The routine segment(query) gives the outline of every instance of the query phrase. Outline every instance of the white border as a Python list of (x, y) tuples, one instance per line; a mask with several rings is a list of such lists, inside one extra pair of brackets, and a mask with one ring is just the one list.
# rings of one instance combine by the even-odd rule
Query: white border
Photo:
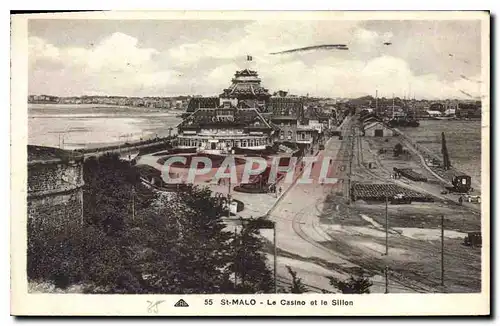
[[(216, 295), (205, 296), (197, 295), (191, 296), (165, 295), (146, 296), (118, 295), (107, 296), (101, 295), (71, 295), (27, 294), (27, 288), (25, 270), (26, 234), (25, 230), (26, 214), (26, 165), (14, 163), (26, 162), (27, 108), (26, 100), (27, 90), (27, 17), (19, 16), (12, 20), (12, 94), (11, 125), (16, 127), (11, 129), (12, 144), (11, 161), (11, 193), (12, 197), (11, 218), (12, 314), (21, 314), (108, 315), (106, 314), (149, 315), (145, 308), (146, 300), (167, 299), (166, 311), (160, 310), (160, 314), (173, 315), (304, 315), (318, 316), (325, 315), (402, 315), (414, 314), (435, 315), (456, 315), (485, 314), (489, 312), (489, 251), (483, 250), (483, 278), (482, 294), (400, 294), (359, 296), (351, 295), (346, 298), (355, 301), (355, 309), (343, 307), (333, 309), (330, 305), (327, 309), (295, 307), (288, 309), (273, 307), (264, 309), (247, 307), (236, 309), (219, 306), (214, 306), (210, 311), (203, 311), (203, 300), (207, 297), (216, 298)], [(230, 19), (275, 19), (279, 13), (281, 19), (299, 20), (304, 19), (424, 19), (483, 19), (483, 94), (487, 95), (484, 102), (489, 104), (489, 36), (489, 17), (484, 13), (460, 12), (350, 12), (323, 12), (254, 13), (250, 12), (149, 12), (145, 13), (129, 12), (114, 12), (92, 13), (92, 18), (149, 19)], [(489, 108), (486, 104), (483, 108), (483, 145), (482, 156), (483, 162), (482, 188), (483, 235), (489, 234), (489, 224), (489, 172), (489, 139)], [(191, 308), (179, 309), (172, 309), (173, 304), (181, 297), (188, 298)], [(60, 14), (57, 18), (88, 19), (88, 12), (74, 14)], [(296, 298), (319, 298), (326, 295), (304, 294)], [(283, 298), (283, 295), (261, 295), (262, 299), (256, 299), (264, 301), (268, 298)], [(488, 237), (483, 236), (484, 248), (488, 248), (489, 241)], [(328, 295), (332, 298), (343, 298), (338, 295)], [(51, 19), (56, 18), (52, 15), (43, 15)], [(293, 295), (287, 295), (286, 299), (293, 299)], [(223, 296), (228, 298), (241, 296)], [(43, 17), (29, 16), (38, 19)]]

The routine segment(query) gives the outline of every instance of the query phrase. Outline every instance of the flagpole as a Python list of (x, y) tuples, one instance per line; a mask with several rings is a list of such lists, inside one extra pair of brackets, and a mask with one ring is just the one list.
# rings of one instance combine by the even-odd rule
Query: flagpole
[(250, 70), (252, 69), (250, 69), (251, 67), (251, 63), (249, 63), (253, 61), (253, 56), (248, 54), (247, 53), (246, 60), (246, 68)]

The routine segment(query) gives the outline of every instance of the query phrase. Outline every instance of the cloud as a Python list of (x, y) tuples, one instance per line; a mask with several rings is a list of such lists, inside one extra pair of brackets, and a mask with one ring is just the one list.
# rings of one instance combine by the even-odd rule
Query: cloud
[(52, 45), (47, 43), (42, 39), (38, 37), (30, 37), (28, 42), (29, 52), (29, 60), (30, 64), (36, 64), (37, 60), (58, 60), (60, 54), (59, 49)]
[[(153, 39), (162, 40), (158, 35), (149, 35), (142, 30), (135, 35), (115, 32), (105, 36), (94, 44), (76, 46), (70, 43), (56, 46), (42, 38), (33, 36), (29, 38), (30, 66), (30, 92), (60, 95), (81, 95), (89, 92), (133, 96), (166, 96), (182, 94), (216, 95), (228, 87), (235, 72), (247, 66), (258, 71), (265, 87), (273, 91), (284, 89), (294, 93), (333, 97), (346, 97), (374, 94), (376, 89), (384, 96), (403, 96), (411, 89), (416, 96), (429, 98), (448, 97), (467, 98), (463, 92), (479, 97), (480, 78), (473, 50), (464, 48), (454, 33), (458, 31), (469, 44), (476, 44), (474, 29), (455, 24), (437, 24), (421, 22), (394, 22), (388, 23), (352, 21), (267, 21), (236, 22), (232, 28), (214, 30), (209, 37), (196, 37), (196, 30), (189, 31), (189, 41), (173, 43), (158, 50)], [(300, 47), (333, 43), (347, 44), (349, 51), (329, 50), (273, 55), (269, 53)], [(468, 64), (453, 57), (448, 57), (448, 52), (475, 62)], [(245, 62), (247, 53), (255, 59), (249, 63)], [(148, 35), (148, 43), (143, 42), (142, 35)], [(390, 46), (382, 45), (389, 40)], [(408, 36), (419, 35), (417, 39)], [(470, 30), (472, 35), (464, 35)]]
[[(157, 89), (178, 82), (178, 72), (172, 69), (158, 70), (156, 59), (160, 52), (152, 48), (139, 48), (137, 39), (122, 33), (114, 33), (98, 43), (87, 48), (77, 47), (58, 48), (37, 37), (29, 37), (30, 84), (31, 88), (42, 88), (45, 93), (59, 94), (60, 80), (71, 80), (80, 93), (75, 95), (98, 93), (120, 94), (125, 95), (129, 92), (140, 92), (145, 94), (149, 92), (148, 88)], [(49, 76), (58, 75), (59, 80), (53, 80), (51, 85), (41, 73), (44, 69)], [(51, 71), (55, 64), (59, 71)], [(63, 87), (68, 90), (71, 88)], [(85, 88), (81, 89), (84, 84)]]
[[(410, 89), (417, 97), (438, 98), (446, 98), (450, 97), (465, 98), (464, 94), (459, 90), (463, 90), (475, 96), (479, 95), (480, 87), (477, 82), (459, 79), (451, 83), (441, 80), (434, 74), (420, 75), (415, 75), (411, 70), (407, 62), (399, 58), (390, 56), (382, 56), (366, 62), (361, 60), (345, 60), (339, 61), (333, 58), (323, 60), (313, 67), (306, 65), (301, 60), (296, 60), (279, 63), (271, 61), (251, 63), (250, 67), (260, 73), (264, 86), (272, 90), (284, 89), (296, 94), (307, 94), (331, 97), (358, 96), (369, 94), (374, 95), (377, 89), (381, 96), (391, 97), (393, 93), (397, 96), (407, 96)], [(212, 87), (219, 90), (229, 85), (231, 76), (239, 66), (232, 64), (214, 68), (204, 79), (206, 83), (210, 83)]]

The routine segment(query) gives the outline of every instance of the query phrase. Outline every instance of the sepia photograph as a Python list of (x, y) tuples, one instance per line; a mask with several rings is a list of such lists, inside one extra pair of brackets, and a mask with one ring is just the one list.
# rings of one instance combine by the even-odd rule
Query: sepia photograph
[[(435, 307), (421, 313), (442, 313), (489, 314), (489, 251), (490, 17), (488, 12), (217, 12), (162, 12), (54, 13), (12, 16), (11, 154), (12, 212), (11, 237), (13, 308), (19, 314), (71, 314), (70, 310), (82, 314), (224, 314), (227, 307), (234, 314), (273, 315), (313, 314), (386, 315), (389, 308), (373, 305), (388, 299), (406, 309), (396, 314), (419, 315), (419, 304)], [(139, 310), (106, 307), (107, 300), (139, 300)], [(20, 298), (38, 301), (39, 305), (24, 305)], [(52, 298), (62, 305), (49, 304)]]

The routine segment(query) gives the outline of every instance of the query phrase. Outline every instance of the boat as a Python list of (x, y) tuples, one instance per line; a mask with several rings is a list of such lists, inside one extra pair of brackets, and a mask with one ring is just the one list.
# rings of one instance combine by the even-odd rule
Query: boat
[(398, 117), (397, 118), (393, 118), (387, 122), (390, 127), (419, 127), (420, 125), (419, 121), (413, 118), (403, 117)]

